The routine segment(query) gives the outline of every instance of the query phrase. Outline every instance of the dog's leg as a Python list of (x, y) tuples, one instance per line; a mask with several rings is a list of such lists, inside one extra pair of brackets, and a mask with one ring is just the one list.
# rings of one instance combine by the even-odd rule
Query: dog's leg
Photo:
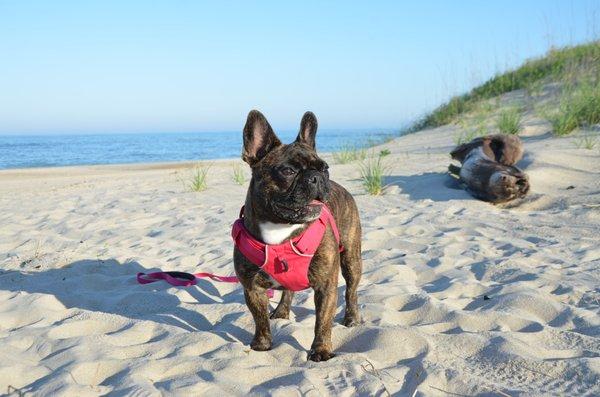
[[(322, 284), (314, 287), (314, 296), (316, 312), (315, 335), (308, 357), (308, 359), (316, 362), (328, 360), (334, 356), (332, 350), (331, 335), (337, 300), (337, 294), (338, 268), (339, 262), (333, 268), (331, 276)], [(340, 255), (336, 255), (335, 261), (339, 261), (339, 256)]]
[(270, 318), (273, 319), (289, 319), (289, 314), (293, 296), (294, 296), (294, 291), (284, 290), (282, 293), (281, 299), (275, 310), (271, 313)]
[(265, 290), (256, 288), (250, 289), (244, 288), (244, 294), (247, 305), (255, 321), (255, 334), (251, 344), (251, 349), (259, 351), (265, 351), (270, 349), (272, 344), (272, 339), (269, 321), (268, 304), (268, 298)]
[(453, 175), (457, 177), (461, 177), (460, 176), (461, 167), (459, 167), (453, 164), (448, 165), (448, 169), (451, 175)]
[(360, 324), (361, 321), (358, 308), (357, 290), (362, 274), (362, 268), (361, 247), (360, 238), (355, 242), (349, 243), (347, 248), (340, 254), (342, 275), (346, 282), (345, 301), (345, 313), (343, 321), (343, 325), (350, 327)]

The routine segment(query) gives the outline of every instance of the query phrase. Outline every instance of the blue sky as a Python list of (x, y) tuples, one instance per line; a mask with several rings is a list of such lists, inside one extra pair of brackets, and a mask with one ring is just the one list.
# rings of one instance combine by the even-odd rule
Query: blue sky
[(315, 111), (323, 128), (397, 128), (449, 98), (490, 77), (494, 72), (518, 65), (526, 58), (543, 54), (550, 44), (558, 46), (590, 40), (600, 32), (600, 6), (598, 1), (520, 1), (310, 2), (259, 2), (141, 1), (0, 1), (0, 133), (36, 133), (163, 132), (240, 130), (250, 109), (261, 109), (277, 129), (295, 129), (304, 110)]

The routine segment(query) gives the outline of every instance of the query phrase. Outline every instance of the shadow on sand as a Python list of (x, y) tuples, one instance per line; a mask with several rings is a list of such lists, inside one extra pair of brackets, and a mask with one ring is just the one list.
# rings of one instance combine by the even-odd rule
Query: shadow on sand
[(411, 200), (418, 200), (429, 199), (435, 201), (446, 201), (468, 199), (473, 199), (461, 186), (457, 180), (453, 178), (446, 172), (430, 172), (422, 174), (403, 176), (387, 176), (384, 180), (384, 185), (395, 185), (399, 187), (404, 194), (408, 194)]
[[(241, 287), (223, 296), (209, 281), (199, 280), (197, 285), (184, 288), (196, 302), (192, 303), (187, 302), (186, 306), (198, 306), (193, 310), (184, 308), (180, 299), (166, 290), (171, 286), (162, 281), (146, 285), (137, 284), (136, 277), (137, 272), (151, 272), (136, 262), (120, 263), (114, 259), (106, 260), (93, 259), (76, 261), (62, 268), (37, 271), (18, 271), (14, 270), (0, 271), (0, 289), (8, 291), (47, 294), (54, 295), (66, 308), (77, 308), (92, 311), (110, 313), (133, 319), (146, 320), (179, 327), (188, 331), (206, 331), (217, 330), (224, 319), (212, 325), (202, 313), (204, 305), (231, 303), (244, 304), (244, 299)], [(238, 329), (230, 323), (226, 325), (230, 334), (243, 340), (249, 340), (252, 336), (247, 330)]]

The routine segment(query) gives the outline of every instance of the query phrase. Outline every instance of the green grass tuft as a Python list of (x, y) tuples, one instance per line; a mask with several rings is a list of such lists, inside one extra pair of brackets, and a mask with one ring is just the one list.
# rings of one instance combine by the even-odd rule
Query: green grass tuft
[(560, 136), (565, 135), (580, 127), (584, 127), (600, 123), (600, 80), (595, 83), (586, 82), (576, 85), (565, 90), (560, 100), (558, 110), (548, 117), (552, 125), (554, 133)]
[(368, 193), (372, 195), (381, 195), (383, 191), (383, 179), (387, 169), (382, 160), (383, 156), (379, 155), (375, 157), (371, 157), (367, 160), (363, 161), (359, 166), (360, 173), (363, 186)]
[(459, 133), (454, 136), (454, 141), (456, 145), (458, 145), (469, 142), (475, 138), (483, 136), (487, 134), (486, 113), (479, 113), (473, 119), (467, 120), (461, 119), (459, 123), (461, 129), (460, 129)]
[(503, 110), (500, 113), (497, 120), (497, 127), (500, 132), (504, 134), (518, 135), (522, 128), (521, 121), (521, 112), (519, 108), (515, 107), (511, 107)]
[[(368, 149), (391, 142), (398, 137), (406, 133), (406, 130), (400, 130), (396, 133), (391, 133), (371, 135), (364, 141), (360, 143), (346, 143), (340, 146), (340, 149), (336, 152), (332, 153), (334, 161), (339, 164), (346, 164), (355, 161), (362, 161), (366, 159)], [(386, 148), (381, 151), (385, 152)]]
[(384, 157), (390, 155), (391, 153), (392, 152), (388, 149), (384, 149), (380, 151), (379, 155), (380, 157)]
[(243, 168), (240, 164), (236, 163), (235, 162), (232, 166), (233, 170), (233, 175), (232, 177), (234, 182), (238, 184), (238, 185), (242, 185), (246, 182), (246, 178), (245, 173)]
[(579, 137), (574, 140), (574, 143), (576, 147), (582, 149), (580, 148), (591, 150), (595, 148), (598, 144), (598, 137), (593, 135), (584, 135)]
[(186, 179), (182, 179), (183, 184), (186, 189), (196, 192), (200, 192), (206, 190), (207, 186), (207, 178), (208, 172), (212, 165), (213, 164), (206, 164), (198, 163), (191, 173)]
[(485, 135), (485, 133), (483, 134), (479, 133), (477, 130), (473, 129), (470, 129), (466, 130), (462, 130), (453, 137), (454, 142), (456, 145), (460, 145), (472, 141), (474, 138)]
[(356, 146), (357, 145), (344, 144), (338, 152), (333, 152), (333, 158), (336, 163), (341, 164), (346, 164), (358, 160), (364, 160), (367, 155), (367, 151), (365, 148)]

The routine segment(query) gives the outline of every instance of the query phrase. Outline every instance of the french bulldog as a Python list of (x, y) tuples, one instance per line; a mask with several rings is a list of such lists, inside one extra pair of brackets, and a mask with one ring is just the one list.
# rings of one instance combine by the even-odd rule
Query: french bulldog
[[(244, 226), (254, 238), (268, 244), (278, 244), (299, 235), (316, 219), (320, 217), (321, 206), (312, 204), (317, 200), (328, 206), (338, 227), (341, 243), (345, 249), (341, 252), (331, 227), (327, 228), (322, 240), (309, 264), (308, 277), (310, 286), (313, 290), (316, 313), (315, 335), (307, 359), (317, 362), (328, 360), (334, 356), (331, 339), (331, 335), (337, 300), (338, 273), (340, 269), (346, 283), (344, 325), (350, 327), (360, 323), (357, 299), (357, 290), (362, 271), (361, 246), (361, 226), (357, 206), (351, 194), (340, 185), (330, 180), (327, 163), (318, 156), (315, 149), (315, 140), (318, 124), (315, 116), (311, 111), (304, 114), (296, 140), (290, 144), (282, 144), (263, 114), (253, 109), (248, 115), (243, 132), (243, 147), (242, 158), (251, 168), (252, 175), (246, 197), (243, 213)], [(245, 301), (255, 321), (255, 333), (250, 345), (253, 350), (264, 351), (271, 349), (272, 341), (269, 319), (288, 319), (294, 292), (283, 289), (282, 296), (275, 310), (269, 315), (267, 289), (282, 289), (278, 283), (249, 260), (235, 246), (233, 256), (236, 273), (244, 289)]]
[(449, 171), (453, 174), (467, 187), (467, 191), (476, 198), (496, 204), (505, 202), (524, 197), (530, 190), (528, 175), (514, 165), (523, 157), (524, 152), (522, 142), (517, 136), (499, 134), (475, 138), (470, 142), (459, 145), (450, 152), (452, 158), (462, 163), (461, 167), (450, 164)]

